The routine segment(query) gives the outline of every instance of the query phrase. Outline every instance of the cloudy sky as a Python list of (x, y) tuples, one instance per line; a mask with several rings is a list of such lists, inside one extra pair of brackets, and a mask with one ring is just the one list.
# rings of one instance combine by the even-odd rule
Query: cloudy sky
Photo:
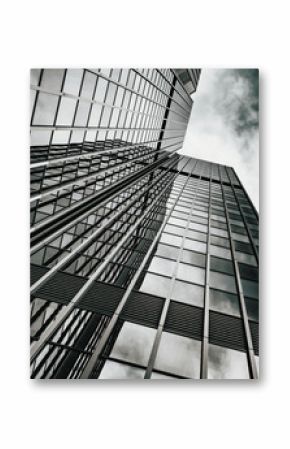
[(197, 91), (193, 96), (194, 102), (185, 140), (181, 153), (195, 157), (232, 166), (236, 171), (255, 206), (259, 211), (259, 146), (258, 123), (258, 92), (259, 88), (258, 79), (258, 71), (251, 69), (203, 69)]

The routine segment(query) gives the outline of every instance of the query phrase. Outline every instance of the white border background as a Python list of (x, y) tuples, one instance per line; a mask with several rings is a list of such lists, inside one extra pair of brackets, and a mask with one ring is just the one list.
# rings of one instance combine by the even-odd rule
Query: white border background
[[(289, 358), (287, 345), (289, 324), (289, 292), (285, 284), (289, 276), (289, 244), (287, 240), (289, 200), (289, 66), (289, 14), (286, 1), (267, 2), (241, 1), (151, 1), (111, 1), (102, 7), (98, 1), (51, 1), (6, 2), (2, 12), (1, 37), (2, 48), (1, 91), (1, 278), (1, 369), (2, 447), (61, 448), (98, 447), (138, 448), (159, 447), (176, 448), (193, 447), (238, 448), (268, 446), (285, 447), (288, 438)], [(259, 67), (261, 80), (260, 117), (261, 143), (261, 265), (262, 373), (260, 382), (198, 382), (170, 383), (148, 382), (128, 384), (96, 382), (38, 382), (29, 380), (28, 361), (28, 193), (28, 97), (29, 67), (105, 66), (126, 67), (130, 66)]]

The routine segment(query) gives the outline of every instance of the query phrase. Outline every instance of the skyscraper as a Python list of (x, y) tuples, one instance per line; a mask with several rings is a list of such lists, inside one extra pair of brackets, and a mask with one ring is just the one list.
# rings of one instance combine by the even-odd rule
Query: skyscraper
[(197, 87), (201, 70), (173, 69), (50, 70), (32, 70), (31, 166), (31, 377), (36, 378), (164, 379), (185, 378), (256, 378), (258, 354), (258, 219), (257, 214), (233, 168), (179, 155), (185, 134), (192, 105), (191, 95)]

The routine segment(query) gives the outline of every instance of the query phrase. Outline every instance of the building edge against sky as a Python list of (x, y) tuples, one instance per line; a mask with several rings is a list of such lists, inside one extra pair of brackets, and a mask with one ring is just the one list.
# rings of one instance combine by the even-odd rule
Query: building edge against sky
[(32, 108), (31, 121), (31, 378), (113, 378), (117, 379), (258, 378), (258, 215), (233, 168), (176, 154), (182, 145), (192, 106), (191, 94), (197, 86), (201, 70), (167, 69), (50, 69), (36, 70), (31, 75)]

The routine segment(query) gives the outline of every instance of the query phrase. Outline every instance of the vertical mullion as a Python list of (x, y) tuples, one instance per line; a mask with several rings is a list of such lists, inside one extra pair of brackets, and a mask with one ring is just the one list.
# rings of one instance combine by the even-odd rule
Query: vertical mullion
[(206, 264), (205, 271), (205, 280), (204, 303), (204, 312), (203, 335), (202, 346), (201, 369), (201, 379), (207, 379), (208, 375), (208, 354), (209, 332), (209, 289), (210, 267), (210, 263), (211, 225), (211, 200), (212, 180), (212, 176), (213, 166), (211, 163), (211, 170), (209, 182), (209, 194), (208, 217), (208, 223), (207, 246)]

